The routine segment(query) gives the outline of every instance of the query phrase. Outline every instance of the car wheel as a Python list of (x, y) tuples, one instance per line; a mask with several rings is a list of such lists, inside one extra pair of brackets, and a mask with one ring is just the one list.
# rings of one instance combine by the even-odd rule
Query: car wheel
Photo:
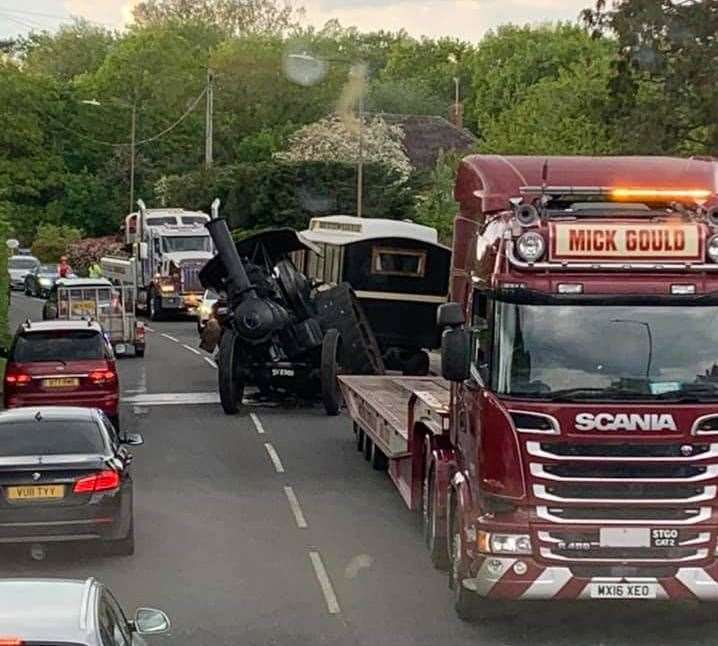
[(127, 536), (121, 539), (108, 542), (105, 548), (105, 553), (109, 555), (118, 556), (130, 556), (134, 554), (135, 550), (134, 519), (130, 520), (130, 527)]

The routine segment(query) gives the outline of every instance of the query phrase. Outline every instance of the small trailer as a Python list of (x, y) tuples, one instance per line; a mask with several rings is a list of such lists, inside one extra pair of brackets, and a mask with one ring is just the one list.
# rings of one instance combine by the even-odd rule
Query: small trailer
[(406, 221), (336, 215), (313, 218), (302, 236), (316, 247), (318, 251), (304, 250), (294, 255), (295, 264), (309, 279), (333, 285), (345, 282), (351, 285), (379, 345), (386, 369), (402, 371), (406, 375), (427, 375), (429, 371), (429, 357), (426, 351), (439, 348), (440, 337), (436, 322), (437, 308), (446, 301), (449, 285), (451, 250), (438, 242), (437, 231), (433, 228)]
[(70, 278), (58, 280), (52, 289), (43, 308), (43, 320), (61, 319), (66, 320), (92, 319), (100, 323), (116, 354), (143, 357), (145, 352), (145, 326), (135, 318), (135, 294), (129, 286), (115, 285), (105, 278), (94, 279)]

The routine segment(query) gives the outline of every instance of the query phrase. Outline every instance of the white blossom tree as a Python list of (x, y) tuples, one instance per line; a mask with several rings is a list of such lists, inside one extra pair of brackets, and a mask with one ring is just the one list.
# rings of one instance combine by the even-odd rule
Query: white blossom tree
[[(359, 159), (360, 143), (359, 123), (357, 118), (347, 115), (333, 115), (297, 130), (290, 138), (287, 151), (276, 153), (275, 158), (287, 161), (333, 161), (353, 163)], [(407, 180), (412, 171), (412, 167), (403, 146), (404, 131), (400, 126), (387, 124), (380, 116), (365, 117), (363, 132), (363, 160), (368, 163), (382, 163), (397, 171), (403, 182)]]

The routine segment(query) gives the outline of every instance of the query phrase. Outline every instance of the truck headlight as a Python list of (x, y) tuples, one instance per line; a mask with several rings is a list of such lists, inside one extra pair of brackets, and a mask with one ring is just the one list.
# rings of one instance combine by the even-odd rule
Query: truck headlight
[(44, 287), (48, 287), (52, 286), (52, 282), (50, 279), (44, 278), (40, 278), (39, 281), (40, 285)]
[(160, 286), (160, 289), (162, 293), (174, 293), (175, 289), (174, 285), (170, 284), (164, 284)]
[(535, 262), (543, 256), (545, 249), (545, 242), (543, 236), (535, 231), (523, 233), (519, 238), (516, 243), (517, 252), (524, 261), (531, 263)]
[(530, 555), (532, 552), (530, 536), (522, 534), (504, 534), (479, 531), (477, 539), (479, 551), (483, 553), (498, 554), (515, 554)]
[(707, 254), (709, 259), (713, 262), (718, 262), (718, 235), (715, 235), (708, 239), (707, 244)]

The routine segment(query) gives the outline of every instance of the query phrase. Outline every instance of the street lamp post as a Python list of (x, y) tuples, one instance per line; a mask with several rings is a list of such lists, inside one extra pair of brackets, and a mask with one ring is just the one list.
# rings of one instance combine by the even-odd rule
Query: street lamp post
[(365, 110), (365, 95), (367, 72), (367, 66), (363, 63), (356, 64), (346, 59), (335, 58), (319, 59), (307, 53), (297, 53), (287, 55), (287, 62), (295, 67), (291, 68), (290, 79), (302, 85), (308, 86), (319, 81), (326, 73), (328, 62), (333, 62), (352, 65), (350, 73), (358, 78), (360, 88), (358, 100), (358, 141), (356, 213), (359, 218), (363, 217), (363, 204), (365, 140), (364, 128)]

